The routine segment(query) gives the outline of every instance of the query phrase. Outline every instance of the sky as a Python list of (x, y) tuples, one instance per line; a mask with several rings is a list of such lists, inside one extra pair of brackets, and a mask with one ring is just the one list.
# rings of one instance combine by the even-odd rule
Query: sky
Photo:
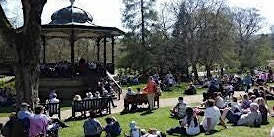
[[(75, 0), (74, 6), (76, 6), (85, 10), (90, 13), (93, 17), (94, 21), (93, 20), (94, 24), (102, 26), (106, 26), (115, 27), (119, 28), (123, 30), (123, 27), (121, 21), (121, 16), (122, 14), (121, 10), (123, 6), (122, 1), (123, 0)], [(264, 27), (261, 31), (261, 33), (270, 33), (270, 26), (274, 24), (274, 0), (227, 0), (229, 5), (232, 7), (253, 8), (260, 10), (261, 15), (265, 18)], [(52, 14), (53, 13), (59, 9), (66, 7), (70, 5), (70, 0), (47, 0), (47, 2), (44, 8), (42, 16), (42, 24), (46, 24), (50, 22), (51, 20), (50, 18)], [(170, 0), (157, 0), (157, 4), (156, 9), (159, 9), (161, 3), (167, 2)], [(18, 3), (19, 0), (8, 0), (8, 2), (13, 3)], [(8, 9), (11, 7), (7, 7)], [(15, 12), (10, 12), (13, 13)]]

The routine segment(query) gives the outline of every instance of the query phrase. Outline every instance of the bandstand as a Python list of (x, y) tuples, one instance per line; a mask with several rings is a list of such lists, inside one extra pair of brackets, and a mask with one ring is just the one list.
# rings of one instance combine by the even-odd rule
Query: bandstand
[[(67, 100), (73, 98), (74, 94), (81, 94), (82, 91), (88, 88), (95, 88), (97, 83), (99, 79), (107, 76), (107, 72), (114, 73), (114, 54), (115, 38), (124, 34), (124, 32), (114, 27), (99, 26), (92, 23), (93, 17), (89, 13), (84, 10), (73, 5), (74, 0), (70, 0), (72, 5), (58, 10), (52, 14), (51, 18), (51, 22), (48, 24), (42, 25), (42, 33), (41, 37), (42, 41), (42, 60), (40, 66), (39, 97), (43, 100), (48, 96), (50, 88), (54, 88), (58, 93), (61, 99)], [(69, 41), (70, 45), (70, 62), (62, 65), (62, 67), (56, 68), (56, 64), (52, 63), (48, 63), (46, 58), (47, 48), (47, 41), (55, 38), (59, 38), (64, 39)], [(95, 67), (91, 69), (81, 66), (81, 64), (75, 61), (75, 43), (78, 39), (93, 39), (96, 43), (97, 60), (92, 60), (92, 63)], [(111, 42), (111, 62), (107, 62), (107, 54), (106, 50), (108, 42)], [(100, 60), (100, 55), (102, 49), (103, 51), (103, 60)]]

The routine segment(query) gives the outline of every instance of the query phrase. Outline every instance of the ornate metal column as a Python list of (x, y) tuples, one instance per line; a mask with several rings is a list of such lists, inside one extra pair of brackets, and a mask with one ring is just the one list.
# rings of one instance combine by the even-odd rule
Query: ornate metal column
[(74, 64), (74, 53), (75, 55), (74, 50), (75, 38), (74, 34), (74, 30), (72, 28), (71, 33), (70, 41), (71, 51), (71, 62), (73, 66)]
[(106, 45), (107, 41), (105, 36), (104, 38), (104, 54), (103, 52), (104, 56), (104, 66), (106, 69), (106, 61), (107, 63), (106, 58)]
[(114, 66), (114, 48), (115, 40), (113, 35), (112, 38), (110, 39), (112, 39), (111, 43), (112, 47), (111, 46), (112, 52), (112, 60), (111, 61)]
[(45, 36), (42, 36), (43, 50), (43, 62), (45, 65), (46, 61), (46, 40)]
[(99, 63), (100, 59), (100, 42), (101, 38), (97, 38), (97, 60)]

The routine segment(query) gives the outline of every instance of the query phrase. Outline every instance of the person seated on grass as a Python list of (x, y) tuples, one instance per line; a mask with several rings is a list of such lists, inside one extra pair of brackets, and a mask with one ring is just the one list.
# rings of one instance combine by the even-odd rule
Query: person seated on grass
[(88, 119), (84, 121), (83, 127), (84, 129), (84, 133), (85, 137), (100, 137), (103, 130), (103, 128), (100, 122), (100, 121), (95, 118), (96, 116), (96, 112), (94, 111), (90, 111), (90, 113), (89, 111), (90, 115)]
[(137, 125), (135, 121), (131, 121), (129, 124), (130, 130), (129, 135), (125, 134), (126, 137), (140, 137), (141, 136), (141, 132), (139, 127)]
[(242, 100), (240, 101), (241, 105), (242, 110), (243, 109), (246, 109), (250, 107), (250, 105), (252, 102), (253, 101), (249, 100), (249, 98), (247, 94), (244, 94)]
[(269, 112), (267, 107), (265, 103), (265, 100), (261, 97), (257, 98), (256, 98), (254, 102), (258, 104), (259, 106), (259, 111), (261, 112), (262, 120), (262, 124), (264, 124), (264, 125), (269, 123), (268, 120), (268, 113), (269, 115), (268, 111)]
[(203, 82), (202, 88), (208, 88), (210, 86), (210, 82), (206, 77)]
[(184, 92), (184, 94), (191, 95), (196, 94), (197, 93), (196, 88), (193, 84), (192, 82), (191, 82), (188, 87)]
[(241, 110), (240, 104), (236, 101), (238, 100), (237, 97), (232, 97), (232, 102), (229, 102), (227, 106), (228, 107), (230, 107), (232, 112), (237, 113), (238, 112), (243, 113), (242, 108)]
[(24, 125), (22, 123), (17, 117), (15, 112), (13, 112), (9, 115), (9, 119), (6, 123), (1, 129), (1, 134), (5, 137), (28, 137), (28, 133), (26, 134), (23, 129), (24, 129)]
[(226, 126), (223, 120), (222, 118), (221, 120), (221, 115), (220, 111), (218, 107), (214, 106), (214, 103), (215, 101), (211, 99), (210, 99), (205, 102), (205, 106), (206, 108), (204, 112), (204, 116), (202, 122), (201, 121), (202, 125), (200, 128), (201, 132), (205, 132), (206, 135), (211, 134), (212, 134), (215, 129), (215, 126), (220, 123), (221, 124), (226, 128)]
[(17, 117), (23, 124), (24, 125), (24, 129), (23, 129), (26, 134), (28, 134), (29, 131), (28, 131), (30, 127), (30, 118), (34, 115), (29, 111), (29, 107), (30, 105), (28, 103), (24, 102), (22, 104), (21, 102), (21, 107), (19, 112), (18, 110)]
[(111, 117), (113, 118), (107, 117), (105, 120), (107, 124), (104, 129), (104, 130), (106, 133), (106, 137), (116, 137), (120, 135), (122, 130), (119, 123), (116, 119), (117, 118)]
[(198, 119), (196, 115), (191, 107), (187, 107), (186, 110), (186, 115), (184, 119), (180, 119), (179, 122), (180, 126), (178, 126), (174, 128), (169, 129), (167, 132), (170, 136), (171, 135), (174, 133), (177, 133), (183, 135), (196, 135), (200, 133), (200, 128)]
[(32, 115), (30, 111), (29, 112), (29, 107), (30, 105), (28, 103), (25, 102), (21, 103), (21, 105), (20, 111), (18, 111), (17, 115), (18, 119), (22, 119), (21, 120), (28, 118), (26, 119), (30, 119), (30, 118)]
[(234, 88), (232, 84), (231, 83), (227, 83), (229, 84), (225, 87), (226, 95), (227, 96), (229, 96), (229, 98), (234, 95)]
[(187, 104), (184, 100), (183, 97), (179, 97), (178, 100), (178, 102), (174, 108), (170, 110), (171, 114), (171, 116), (176, 118), (181, 119), (185, 117), (186, 113), (186, 108)]
[(216, 106), (220, 109), (222, 109), (226, 107), (226, 105), (223, 98), (221, 97), (221, 93), (219, 92), (214, 92), (213, 94), (213, 98), (215, 102), (215, 106)]
[(53, 119), (44, 114), (44, 110), (45, 111), (43, 106), (37, 106), (36, 108), (35, 106), (34, 114), (30, 119), (29, 137), (45, 136), (47, 135), (47, 131), (58, 130), (52, 132), (58, 132), (59, 126), (59, 125), (63, 127), (69, 127), (63, 123), (58, 119)]
[(262, 117), (260, 112), (259, 109), (259, 105), (256, 103), (251, 103), (250, 106), (249, 112), (245, 114), (240, 113), (236, 113), (232, 112), (229, 108), (224, 109), (222, 116), (223, 121), (226, 117), (229, 121), (229, 122), (236, 126), (237, 125), (242, 125), (255, 127), (260, 126), (262, 121)]

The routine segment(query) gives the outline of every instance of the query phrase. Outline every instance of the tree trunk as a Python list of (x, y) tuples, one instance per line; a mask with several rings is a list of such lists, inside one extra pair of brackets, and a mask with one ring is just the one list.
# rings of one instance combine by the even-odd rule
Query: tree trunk
[(222, 77), (224, 74), (224, 69), (225, 68), (221, 67), (221, 72), (220, 73)]
[(24, 25), (15, 36), (16, 59), (15, 64), (15, 73), (16, 81), (15, 79), (17, 97), (16, 99), (18, 108), (22, 102), (28, 102), (32, 107), (36, 105), (38, 96), (39, 78), (39, 67), (38, 65), (40, 60), (41, 40), (41, 16), (43, 8), (47, 0), (21, 0), (23, 8), (24, 18)]
[(196, 64), (194, 63), (192, 63), (192, 70), (194, 74), (194, 81), (197, 81), (198, 83), (199, 79), (199, 78)]
[(15, 64), (15, 73), (16, 81), (15, 79), (16, 93), (17, 93), (16, 98), (17, 108), (19, 108), (21, 103), (24, 102), (30, 103), (31, 106), (35, 106), (37, 102), (36, 100), (38, 96), (39, 74), (38, 70), (38, 66), (40, 55), (41, 43), (40, 45), (41, 23), (41, 16), (43, 8), (47, 1), (48, 0), (21, 0), (24, 18), (24, 26), (23, 26), (15, 31), (7, 20), (6, 16), (5, 16), (1, 5), (0, 12), (0, 32), (4, 37), (5, 41), (12, 45), (15, 45), (15, 51), (16, 55)]
[(206, 73), (208, 78), (210, 78), (212, 76), (211, 73), (211, 69), (210, 65), (206, 65), (205, 68), (206, 66)]
[[(38, 97), (39, 75), (38, 68), (40, 49), (40, 35), (34, 36), (33, 37), (31, 33), (18, 33), (15, 41), (16, 45), (16, 54), (15, 71), (15, 75), (16, 77), (15, 82), (17, 97), (17, 107), (19, 107), (21, 102), (26, 102), (33, 106), (38, 105), (33, 103), (37, 102), (35, 101)], [(34, 31), (39, 31), (38, 27), (31, 29)]]

